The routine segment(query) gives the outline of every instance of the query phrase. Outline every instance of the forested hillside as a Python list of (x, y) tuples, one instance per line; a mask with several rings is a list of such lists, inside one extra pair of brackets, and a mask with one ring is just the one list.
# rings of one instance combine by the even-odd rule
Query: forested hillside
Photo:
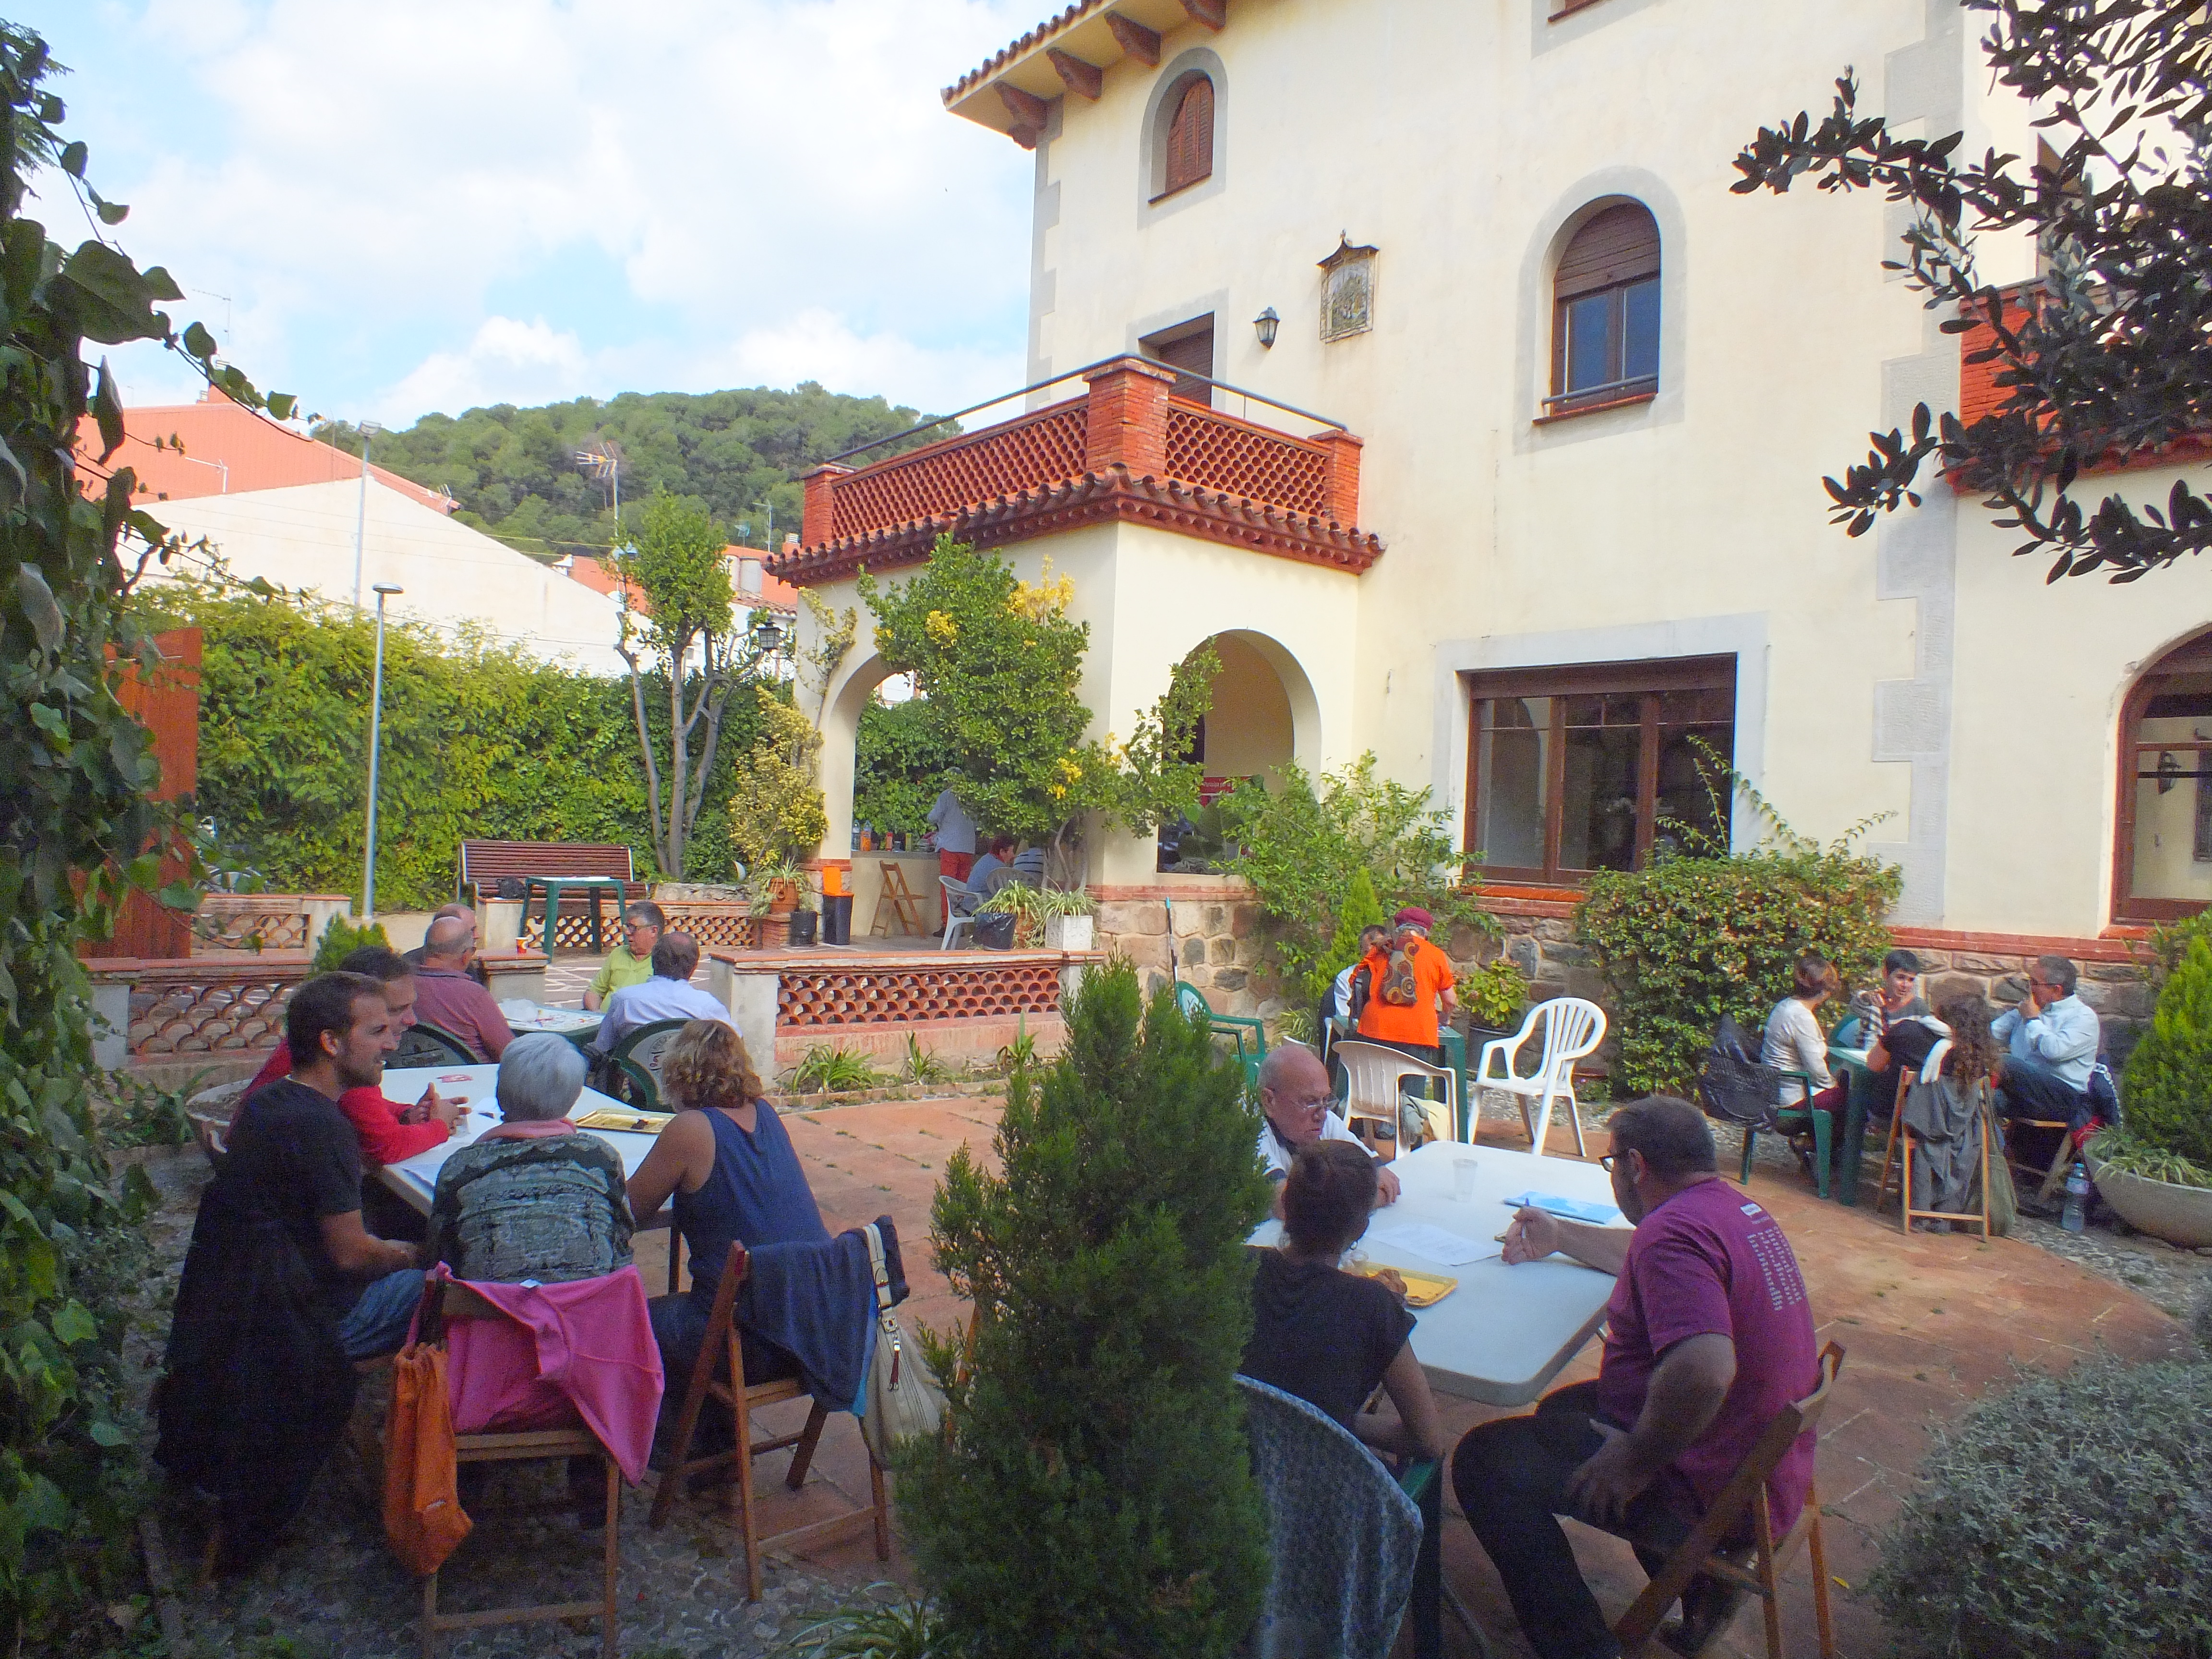
[[(635, 528), (632, 511), (658, 489), (699, 497), (726, 526), (733, 541), (768, 547), (771, 505), (775, 538), (799, 527), (803, 474), (833, 454), (914, 427), (922, 417), (915, 410), (877, 398), (833, 394), (811, 380), (788, 391), (755, 388), (701, 393), (623, 393), (605, 403), (590, 398), (529, 409), (505, 404), (423, 417), (410, 428), (376, 435), (374, 462), (425, 485), (447, 489), (460, 502), (459, 519), (540, 557), (603, 550), (615, 543), (611, 489), (575, 459), (579, 451), (618, 453), (623, 522)], [(336, 422), (316, 429), (315, 436), (358, 454), (360, 438), (354, 428)], [(861, 464), (957, 430), (945, 425), (871, 453)]]

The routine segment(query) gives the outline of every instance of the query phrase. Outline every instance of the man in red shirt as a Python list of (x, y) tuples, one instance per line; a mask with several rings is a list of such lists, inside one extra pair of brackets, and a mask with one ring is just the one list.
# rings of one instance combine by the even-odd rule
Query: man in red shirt
[[(1569, 1515), (1628, 1539), (1650, 1572), (1685, 1540), (1776, 1415), (1818, 1386), (1817, 1348), (1808, 1295), (1793, 1251), (1772, 1217), (1718, 1174), (1711, 1131), (1697, 1108), (1674, 1097), (1655, 1097), (1619, 1109), (1608, 1122), (1613, 1152), (1606, 1158), (1617, 1201), (1635, 1231), (1590, 1226), (1522, 1208), (1507, 1230), (1503, 1258), (1510, 1266), (1560, 1251), (1617, 1277), (1598, 1379), (1549, 1394), (1533, 1414), (1480, 1425), (1462, 1438), (1453, 1458), (1453, 1482), (1463, 1511), (1496, 1566), (1531, 1645), (1543, 1659), (1610, 1659), (1620, 1653), (1556, 1517)], [(1661, 1639), (1678, 1652), (1697, 1654), (1725, 1628), (1743, 1593), (1699, 1577), (1685, 1595), (1682, 1624), (1662, 1630)], [(1782, 1458), (1766, 1487), (1778, 1536), (1796, 1523), (1811, 1480), (1815, 1437), (1809, 1431)]]
[[(404, 1106), (386, 1097), (380, 1085), (347, 1088), (338, 1097), (337, 1107), (356, 1129), (364, 1162), (374, 1164), (395, 1164), (447, 1139), (460, 1113), (460, 1104), (442, 1099), (433, 1083), (415, 1106)], [(398, 954), (384, 946), (370, 945), (348, 954), (338, 970), (380, 981), (394, 1036), (416, 1024), (415, 973)], [(248, 1085), (233, 1115), (230, 1132), (234, 1132), (247, 1101), (270, 1084), (292, 1074), (289, 1045), (280, 1045)]]
[(457, 916), (433, 921), (426, 933), (422, 964), (416, 969), (417, 1021), (431, 1024), (461, 1041), (480, 1061), (496, 1062), (514, 1035), (490, 993), (467, 971), (475, 956), (474, 923)]

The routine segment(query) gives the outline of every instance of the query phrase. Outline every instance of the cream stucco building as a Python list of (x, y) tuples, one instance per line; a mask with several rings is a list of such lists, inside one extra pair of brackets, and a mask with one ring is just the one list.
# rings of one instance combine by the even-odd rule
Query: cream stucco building
[[(1486, 860), (1492, 892), (1529, 915), (1562, 915), (1583, 872), (1647, 857), (1659, 814), (1692, 812), (1692, 737), (1726, 752), (1796, 830), (1826, 839), (1875, 814), (1874, 847), (1905, 872), (1898, 924), (1926, 949), (2016, 957), (2040, 940), (2118, 961), (2115, 929), (2212, 896), (2212, 682), (2189, 645), (2212, 621), (2212, 575), (2185, 566), (2130, 586), (2045, 582), (1981, 506), (1942, 487), (1856, 541), (1827, 525), (1821, 477), (1864, 454), (1867, 432), (1961, 402), (1961, 343), (1890, 272), (1900, 221), (1877, 197), (1733, 195), (1733, 157), (1763, 121), (1826, 103), (1832, 76), (1855, 64), (1866, 109), (1930, 136), (1963, 128), (1966, 152), (2032, 150), (2031, 111), (1991, 87), (1971, 18), (1948, 0), (1875, 0), (1771, 15), (1711, 0), (1080, 0), (945, 90), (948, 107), (1034, 153), (1029, 379), (1042, 383), (1021, 419), (870, 468), (813, 477), (804, 547), (777, 567), (842, 607), (859, 565), (894, 577), (942, 529), (999, 549), (1031, 579), (1048, 556), (1093, 628), (1089, 693), (1100, 727), (1125, 730), (1192, 646), (1224, 641), (1207, 769), (1237, 776), (1288, 757), (1332, 766), (1373, 749), (1389, 775), (1430, 788)], [(863, 639), (829, 693), (831, 852), (847, 844), (851, 726), (881, 668)], [(1121, 839), (1095, 848), (1091, 877), (1111, 897), (1168, 897), (1200, 879), (1157, 872), (1149, 846)], [(1990, 240), (1983, 274), (2004, 283), (2035, 275), (2033, 244)], [(2155, 500), (2176, 475), (2154, 468), (2117, 474), (2112, 486)]]

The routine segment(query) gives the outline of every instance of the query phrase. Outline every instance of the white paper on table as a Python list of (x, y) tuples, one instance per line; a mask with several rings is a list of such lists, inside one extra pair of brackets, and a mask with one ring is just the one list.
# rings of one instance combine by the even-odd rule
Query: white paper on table
[(1462, 1266), (1499, 1253), (1493, 1243), (1480, 1243), (1429, 1224), (1402, 1218), (1379, 1218), (1370, 1223), (1365, 1239), (1392, 1245), (1444, 1266)]

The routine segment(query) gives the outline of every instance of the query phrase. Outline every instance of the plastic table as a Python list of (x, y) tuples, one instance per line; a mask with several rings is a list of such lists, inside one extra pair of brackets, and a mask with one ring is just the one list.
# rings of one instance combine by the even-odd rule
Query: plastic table
[[(465, 1098), (470, 1109), (448, 1140), (379, 1171), (379, 1179), (417, 1212), (428, 1215), (438, 1174), (447, 1158), (501, 1121), (495, 1097), (497, 1065), (437, 1066), (386, 1071), (383, 1085), (388, 1098), (416, 1100), (434, 1081), (445, 1097)], [(609, 1144), (621, 1158), (625, 1180), (634, 1177), (654, 1144), (653, 1134), (588, 1130)], [(587, 1086), (569, 1114), (579, 1118), (596, 1109), (632, 1110), (623, 1103)]]
[(1844, 1206), (1856, 1206), (1868, 1121), (1876, 1077), (1867, 1066), (1870, 1049), (1843, 1048), (1831, 1044), (1826, 1052), (1832, 1068), (1845, 1084), (1846, 1106), (1844, 1132), (1838, 1153), (1838, 1178), (1832, 1183), (1832, 1195)]
[[(1466, 1143), (1436, 1141), (1392, 1163), (1403, 1187), (1398, 1203), (1378, 1210), (1361, 1248), (1371, 1261), (1458, 1279), (1458, 1287), (1436, 1305), (1416, 1311), (1412, 1344), (1432, 1388), (1440, 1393), (1501, 1407), (1518, 1407), (1535, 1401), (1602, 1324), (1615, 1279), (1560, 1255), (1508, 1267), (1493, 1242), (1514, 1214), (1504, 1200), (1528, 1190), (1612, 1205), (1610, 1180), (1596, 1164)], [(1438, 1263), (1371, 1231), (1398, 1218), (1423, 1223), (1474, 1241), (1488, 1254), (1485, 1259), (1458, 1266)], [(1455, 1196), (1455, 1163), (1471, 1158), (1477, 1164), (1473, 1197), (1463, 1202)], [(1270, 1219), (1250, 1236), (1254, 1244), (1273, 1244), (1280, 1236), (1280, 1223)]]
[(591, 951), (596, 954), (604, 951), (601, 912), (602, 898), (611, 892), (614, 899), (617, 918), (620, 920), (628, 885), (616, 876), (525, 876), (522, 925), (526, 933), (531, 899), (542, 890), (544, 896), (544, 952), (549, 961), (553, 957), (560, 904), (565, 890), (574, 889), (587, 893), (591, 902)]
[(501, 1012), (515, 1036), (546, 1031), (563, 1036), (580, 1048), (586, 1046), (595, 1037), (605, 1016), (602, 1012), (552, 1006), (526, 999), (511, 999), (499, 1003)]

